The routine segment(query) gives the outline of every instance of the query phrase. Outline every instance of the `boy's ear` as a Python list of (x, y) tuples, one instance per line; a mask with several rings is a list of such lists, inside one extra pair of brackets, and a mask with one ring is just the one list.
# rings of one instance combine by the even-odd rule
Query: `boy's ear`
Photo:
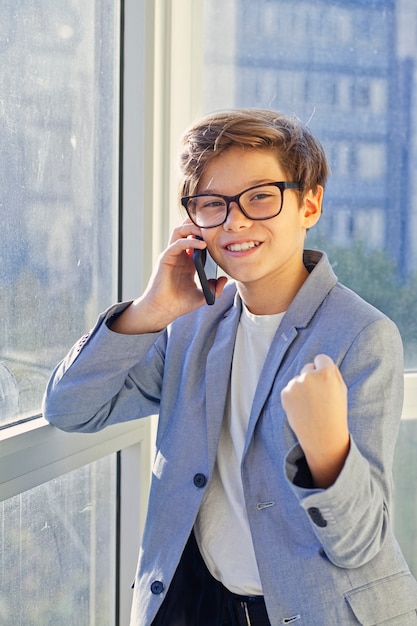
[(303, 213), (304, 225), (306, 229), (310, 228), (315, 225), (321, 216), (322, 208), (323, 193), (324, 191), (322, 186), (318, 185), (316, 191), (310, 190), (305, 194), (303, 201), (302, 208)]

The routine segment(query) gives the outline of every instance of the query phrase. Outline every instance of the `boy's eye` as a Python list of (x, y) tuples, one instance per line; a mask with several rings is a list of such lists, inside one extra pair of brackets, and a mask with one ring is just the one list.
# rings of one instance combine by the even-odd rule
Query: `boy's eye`
[(206, 200), (201, 203), (199, 207), (200, 209), (211, 208), (216, 208), (223, 207), (225, 206), (225, 202), (223, 200), (215, 198), (211, 198)]
[(274, 201), (277, 196), (277, 195), (272, 192), (267, 190), (262, 190), (264, 191), (259, 191), (255, 193), (251, 196), (250, 201), (252, 203), (262, 203)]
[(258, 192), (252, 199), (252, 200), (257, 201), (265, 199), (271, 197), (271, 194), (269, 194), (265, 192)]

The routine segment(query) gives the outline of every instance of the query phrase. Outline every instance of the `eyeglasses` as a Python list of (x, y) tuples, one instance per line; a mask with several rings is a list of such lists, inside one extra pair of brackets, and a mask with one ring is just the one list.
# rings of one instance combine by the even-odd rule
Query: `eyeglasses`
[(282, 209), (284, 190), (289, 189), (300, 190), (300, 184), (295, 182), (272, 182), (274, 183), (261, 184), (251, 187), (234, 196), (228, 196), (220, 194), (198, 194), (181, 198), (181, 203), (186, 210), (189, 217), (194, 224), (201, 228), (214, 228), (224, 223), (227, 219), (231, 203), (235, 202), (246, 217), (252, 220), (267, 220), (279, 215)]

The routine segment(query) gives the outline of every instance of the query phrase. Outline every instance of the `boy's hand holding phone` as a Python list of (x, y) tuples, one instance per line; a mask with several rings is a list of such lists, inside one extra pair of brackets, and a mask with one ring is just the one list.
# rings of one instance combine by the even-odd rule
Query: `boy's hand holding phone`
[[(204, 256), (208, 257), (206, 250), (206, 246), (201, 237), (199, 229), (188, 221), (174, 229), (168, 246), (160, 256), (156, 267), (142, 296), (135, 300), (119, 317), (112, 325), (112, 330), (125, 334), (139, 334), (160, 331), (177, 318), (196, 309), (209, 301), (213, 303), (216, 296), (221, 294), (227, 281), (227, 277), (220, 277), (214, 281), (213, 275), (207, 277), (204, 268)], [(198, 271), (203, 291), (197, 285), (195, 279), (196, 270)]]

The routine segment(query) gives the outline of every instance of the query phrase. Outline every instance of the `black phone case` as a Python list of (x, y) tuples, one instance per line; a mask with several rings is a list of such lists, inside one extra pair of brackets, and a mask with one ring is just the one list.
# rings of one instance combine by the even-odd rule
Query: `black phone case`
[(206, 248), (202, 250), (196, 248), (193, 253), (193, 258), (196, 269), (206, 301), (208, 305), (213, 305), (215, 301), (215, 291), (211, 288), (206, 274), (205, 267), (207, 259), (207, 252)]

